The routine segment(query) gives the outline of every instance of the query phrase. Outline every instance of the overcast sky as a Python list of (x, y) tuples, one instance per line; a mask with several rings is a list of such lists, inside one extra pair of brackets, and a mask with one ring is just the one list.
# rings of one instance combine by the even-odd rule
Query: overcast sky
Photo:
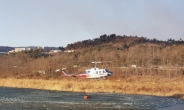
[(71, 43), (84, 40), (97, 38), (101, 35), (105, 34), (110, 35), (110, 34), (123, 35), (134, 35), (146, 37), (150, 39), (155, 38), (159, 40), (166, 40), (170, 38), (177, 40), (181, 38), (184, 40), (184, 0), (0, 0), (0, 46), (57, 46), (66, 46)]

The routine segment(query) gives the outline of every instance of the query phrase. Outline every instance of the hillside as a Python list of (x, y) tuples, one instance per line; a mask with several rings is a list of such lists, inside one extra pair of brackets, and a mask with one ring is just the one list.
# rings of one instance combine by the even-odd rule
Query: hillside
[[(110, 35), (105, 37), (96, 38), (96, 40), (91, 40), (78, 42), (68, 45), (65, 49), (75, 49), (75, 51), (70, 53), (64, 52), (46, 56), (43, 56), (40, 50), (34, 50), (17, 53), (13, 54), (5, 55), (0, 55), (0, 77), (1, 81), (0, 86), (30, 88), (43, 89), (56, 90), (67, 91), (90, 92), (111, 92), (116, 93), (137, 94), (141, 94), (163, 96), (168, 96), (175, 97), (184, 98), (184, 91), (183, 87), (184, 81), (184, 45), (183, 41), (167, 40), (169, 41), (159, 41), (155, 39), (151, 40), (141, 37), (132, 37), (114, 36)], [(77, 74), (82, 73), (89, 68), (94, 67), (94, 65), (90, 63), (92, 61), (100, 61), (104, 63), (97, 65), (97, 67), (102, 68), (107, 68), (114, 73), (113, 75), (105, 80), (100, 80), (96, 81), (88, 79), (80, 79), (72, 77), (66, 77), (62, 76), (60, 72), (54, 71), (57, 69), (66, 68), (67, 73)]]
[(111, 43), (116, 44), (122, 44), (121, 47), (126, 48), (130, 47), (137, 44), (146, 43), (150, 43), (154, 44), (167, 46), (172, 45), (179, 45), (184, 44), (184, 41), (181, 39), (177, 41), (173, 39), (168, 39), (167, 41), (163, 41), (155, 39), (148, 39), (144, 37), (130, 36), (124, 35), (122, 36), (114, 34), (109, 35), (103, 34), (105, 35), (102, 35), (98, 38), (81, 41), (80, 41), (70, 44), (67, 45), (66, 49), (79, 49), (84, 48), (91, 47), (103, 44)]
[(12, 50), (16, 49), (14, 47), (4, 46), (0, 46), (0, 52), (7, 52), (11, 50)]
[[(73, 73), (81, 73), (87, 68), (95, 66), (88, 62), (95, 61), (109, 61), (97, 66), (102, 67), (106, 67), (116, 73), (115, 77), (116, 76), (121, 75), (125, 73), (131, 72), (133, 74), (149, 74), (154, 75), (156, 74), (169, 76), (171, 73), (175, 75), (175, 73), (180, 75), (184, 74), (183, 70), (184, 64), (184, 41), (174, 41), (176, 40), (161, 41), (154, 39), (152, 40), (141, 37), (131, 36), (117, 36), (113, 34), (109, 36), (105, 35), (99, 37), (93, 40), (82, 41), (70, 44), (65, 49), (75, 49), (75, 52), (71, 53), (67, 53), (57, 54), (50, 56), (44, 56), (38, 51), (29, 51), (10, 55), (0, 56), (1, 63), (0, 65), (1, 77), (14, 77), (45, 78), (55, 78), (61, 75), (59, 74), (55, 74), (55, 70), (59, 68), (65, 68), (66, 66), (68, 72)], [(132, 66), (130, 65), (135, 65), (142, 68), (135, 71), (128, 67)], [(41, 70), (46, 72), (48, 74), (42, 75), (37, 72)], [(128, 68), (127, 71), (122, 71), (123, 68)], [(73, 65), (77, 65), (77, 68), (73, 68)], [(163, 68), (161, 69), (154, 69), (152, 68)]]

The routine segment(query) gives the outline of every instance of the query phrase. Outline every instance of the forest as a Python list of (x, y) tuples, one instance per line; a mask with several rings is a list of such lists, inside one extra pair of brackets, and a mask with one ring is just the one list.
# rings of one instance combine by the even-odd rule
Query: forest
[[(9, 77), (20, 78), (53, 79), (58, 79), (63, 77), (60, 73), (56, 73), (55, 70), (58, 69), (66, 68), (69, 73), (77, 74), (83, 72), (88, 68), (94, 67), (95, 66), (89, 62), (96, 61), (100, 61), (103, 63), (96, 66), (103, 68), (109, 68), (114, 74), (111, 79), (120, 79), (126, 76), (153, 76), (161, 78), (166, 77), (166, 78), (179, 77), (184, 77), (184, 41), (181, 39), (177, 41), (173, 39), (168, 39), (168, 41), (161, 41), (154, 39), (151, 40), (144, 37), (130, 36), (125, 35), (121, 36), (113, 34), (110, 35), (102, 35), (98, 38), (91, 40), (86, 40), (67, 45), (67, 47), (63, 48), (59, 48), (66, 50), (73, 49), (76, 51), (69, 53), (59, 53), (47, 56), (42, 55), (40, 50), (22, 52), (14, 54), (6, 55), (0, 55), (0, 61), (1, 59), (0, 68), (0, 77), (5, 78)], [(136, 65), (136, 67), (132, 68), (131, 65)], [(42, 70), (42, 73), (38, 72)]]
[(171, 38), (166, 41), (158, 40), (154, 38), (155, 39), (148, 39), (145, 37), (130, 36), (124, 35), (122, 36), (114, 34), (109, 35), (103, 34), (105, 35), (102, 35), (98, 38), (81, 41), (70, 44), (67, 45), (66, 49), (77, 49), (89, 47), (100, 45), (106, 43), (110, 43), (110, 42), (114, 44), (116, 43), (120, 43), (124, 45), (121, 45), (126, 48), (130, 47), (136, 44), (145, 43), (151, 43), (161, 45), (167, 46), (172, 45), (177, 45), (184, 44), (184, 41), (180, 38), (179, 40), (171, 39)]

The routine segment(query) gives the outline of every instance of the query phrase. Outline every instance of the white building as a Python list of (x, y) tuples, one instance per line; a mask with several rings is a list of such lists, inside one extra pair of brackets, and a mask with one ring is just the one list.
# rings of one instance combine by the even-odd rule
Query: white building
[(60, 53), (63, 51), (59, 50), (51, 50), (50, 49), (49, 54)]
[(74, 50), (73, 50), (66, 50), (63, 52), (69, 52), (67, 53), (74, 52)]
[(21, 52), (26, 50), (26, 48), (15, 48), (15, 52)]
[(8, 54), (13, 53), (22, 52), (27, 50), (31, 50), (31, 48), (15, 48), (15, 49), (7, 52)]

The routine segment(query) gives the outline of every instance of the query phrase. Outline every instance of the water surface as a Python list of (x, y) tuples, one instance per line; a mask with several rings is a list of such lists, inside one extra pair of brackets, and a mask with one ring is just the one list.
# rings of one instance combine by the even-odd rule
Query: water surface
[[(90, 93), (72, 92), (68, 92), (52, 91), (44, 90), (28, 89), (12, 88), (0, 87), (0, 110), (23, 110), (21, 109), (28, 110), (38, 110), (42, 109), (53, 110), (87, 110), (85, 109), (92, 110), (144, 110), (166, 110), (166, 108), (171, 110), (173, 106), (179, 106), (184, 107), (184, 100), (175, 98), (158, 97), (154, 96), (136, 95), (119, 94), (107, 93)], [(83, 96), (87, 94), (91, 96), (91, 98), (89, 99), (84, 99)]]

